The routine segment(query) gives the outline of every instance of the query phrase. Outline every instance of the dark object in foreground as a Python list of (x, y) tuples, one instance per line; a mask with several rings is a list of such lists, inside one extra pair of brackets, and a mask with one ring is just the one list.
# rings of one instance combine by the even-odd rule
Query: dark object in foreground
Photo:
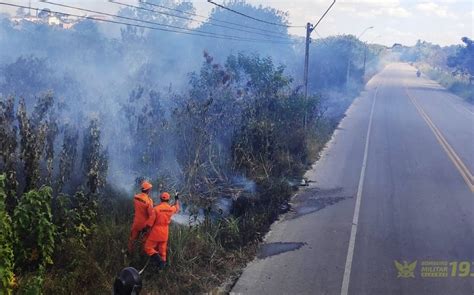
[(118, 276), (116, 277), (113, 288), (113, 295), (138, 295), (142, 288), (142, 281), (139, 272), (135, 268), (131, 267), (127, 267), (122, 269)]

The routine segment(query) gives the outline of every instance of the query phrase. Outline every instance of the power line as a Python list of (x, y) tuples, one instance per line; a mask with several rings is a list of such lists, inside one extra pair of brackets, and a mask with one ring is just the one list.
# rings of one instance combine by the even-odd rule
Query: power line
[(76, 10), (98, 14), (128, 20), (144, 23), (150, 24), (158, 26), (171, 28), (189, 32), (193, 33), (197, 32), (197, 33), (229, 39), (230, 38), (237, 40), (242, 40), (259, 42), (280, 43), (291, 44), (294, 42), (286, 42), (274, 40), (266, 40), (251, 38), (245, 38), (237, 36), (220, 34), (199, 30), (194, 30), (177, 26), (149, 21), (113, 14), (108, 13), (104, 12), (67, 5), (54, 2), (51, 2), (47, 0), (39, 0), (42, 2), (57, 6), (63, 7)]
[[(316, 30), (315, 33), (319, 38), (319, 40), (323, 42), (326, 46), (329, 46), (329, 44), (325, 39), (328, 37), (324, 37), (320, 35)], [(315, 40), (316, 42), (316, 39), (312, 39), (310, 40)], [(314, 44), (312, 41), (310, 44)]]
[(275, 31), (258, 28), (241, 24), (222, 20), (214, 18), (214, 17), (199, 15), (199, 14), (189, 12), (165, 6), (147, 2), (143, 0), (139, 0), (139, 2), (147, 5), (156, 7), (168, 10), (179, 12), (185, 14), (202, 18), (217, 22), (222, 23), (228, 24), (240, 27), (256, 30), (282, 36), (287, 36), (287, 34)]
[(172, 25), (164, 24), (159, 23), (150, 21), (142, 20), (134, 18), (112, 14), (104, 12), (77, 7), (69, 5), (52, 2), (51, 2), (47, 0), (39, 0), (42, 2), (57, 6), (73, 9), (85, 12), (93, 13), (107, 16), (114, 17), (127, 20), (135, 21), (144, 23), (151, 24), (163, 27), (167, 27), (180, 30), (192, 32), (196, 32), (206, 34), (213, 35), (221, 37), (235, 37), (233, 36), (227, 36), (225, 35), (202, 31), (197, 30), (193, 30), (186, 28), (181, 27)]
[(300, 26), (286, 25), (278, 23), (269, 22), (264, 20), (253, 17), (235, 10), (227, 7), (223, 5), (216, 3), (211, 0), (206, 0), (210, 3), (223, 9), (230, 11), (234, 13), (253, 20), (264, 23), (272, 25), (290, 28), (292, 27), (296, 28), (297, 27), (306, 27), (304, 26)]
[[(153, 27), (146, 26), (142, 25), (134, 24), (118, 21), (102, 19), (88, 16), (80, 15), (69, 13), (62, 12), (53, 10), (49, 10), (50, 12), (66, 16), (71, 16), (80, 18), (85, 19), (93, 20), (110, 23), (127, 25), (137, 27), (151, 29), (168, 32), (180, 33), (185, 34), (190, 34), (190, 33), (172, 30)], [(21, 5), (12, 4), (10, 3), (0, 2), (0, 5), (4, 5), (13, 7), (22, 8), (29, 8), (29, 7)], [(30, 8), (37, 11), (41, 11), (43, 9), (32, 7)], [(204, 35), (202, 36), (206, 36), (208, 35)]]
[[(120, 21), (103, 19), (94, 17), (75, 14), (62, 12), (58, 11), (50, 10), (50, 12), (66, 16), (70, 16), (79, 18), (92, 20), (109, 23), (124, 25), (141, 28), (166, 32), (178, 33), (181, 34), (197, 36), (219, 39), (238, 41), (255, 42), (259, 41), (264, 42), (269, 42), (264, 40), (251, 40), (242, 38), (224, 37), (215, 36), (211, 34), (207, 34), (193, 33), (184, 31), (180, 31), (168, 29), (153, 27), (145, 25), (134, 24)], [(0, 5), (15, 7), (20, 8), (24, 8), (26, 9), (31, 7), (26, 6), (8, 3), (0, 2)], [(43, 9), (32, 7), (30, 8), (38, 12)], [(289, 42), (284, 44), (290, 44)], [(280, 44), (279, 42), (275, 44)]]
[[(199, 20), (192, 18), (171, 14), (164, 12), (133, 5), (120, 2), (113, 0), (109, 0), (109, 2), (119, 5), (136, 9), (141, 10), (147, 11), (164, 15), (193, 21), (202, 23), (206, 23), (205, 21)], [(270, 36), (269, 34), (256, 32), (235, 28), (229, 26), (216, 24), (208, 22), (206, 22), (210, 25), (225, 28), (232, 30), (243, 32), (260, 35), (266, 37), (270, 37), (288, 40), (288, 36), (284, 37), (280, 36)]]

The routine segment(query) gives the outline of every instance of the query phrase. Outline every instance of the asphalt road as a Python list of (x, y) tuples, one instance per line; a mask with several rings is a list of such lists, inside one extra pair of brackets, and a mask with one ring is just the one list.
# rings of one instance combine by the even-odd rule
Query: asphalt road
[(308, 178), (315, 181), (292, 200), (293, 210), (273, 225), (257, 258), (249, 264), (233, 288), (233, 293), (254, 294), (426, 294), (456, 295), (461, 294), (474, 294), (474, 177), (474, 108), (424, 76), (417, 78), (415, 69), (405, 64), (391, 64), (369, 82), (364, 92), (352, 104), (321, 158), (307, 174)]

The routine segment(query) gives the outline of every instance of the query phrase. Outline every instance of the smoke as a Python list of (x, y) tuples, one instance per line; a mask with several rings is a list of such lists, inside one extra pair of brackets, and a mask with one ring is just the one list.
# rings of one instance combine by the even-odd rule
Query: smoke
[(242, 189), (246, 192), (251, 194), (255, 194), (256, 192), (256, 184), (254, 181), (250, 180), (243, 176), (236, 176), (232, 178), (232, 180), (236, 187), (240, 187)]
[[(264, 30), (271, 31), (287, 41), (295, 41), (297, 44), (277, 44), (270, 42), (234, 41), (200, 37), (100, 23), (87, 20), (67, 29), (24, 21), (17, 25), (3, 16), (0, 21), (0, 97), (12, 94), (24, 97), (29, 105), (33, 105), (36, 96), (51, 89), (61, 105), (60, 119), (64, 123), (85, 126), (91, 118), (97, 117), (102, 131), (102, 141), (109, 155), (108, 180), (116, 187), (129, 191), (137, 177), (143, 176), (153, 179), (162, 174), (179, 182), (182, 172), (176, 156), (176, 137), (167, 126), (176, 120), (173, 113), (177, 106), (177, 97), (189, 92), (190, 73), (199, 71), (204, 61), (202, 57), (203, 51), (207, 51), (217, 63), (224, 63), (229, 54), (244, 53), (271, 57), (275, 64), (285, 64), (289, 75), (301, 77), (303, 54), (300, 39), (288, 35), (286, 28), (244, 20), (237, 15), (221, 9), (213, 9), (211, 17)], [(341, 59), (333, 49), (338, 49), (339, 43), (314, 51), (311, 68), (323, 71), (309, 74), (315, 77), (312, 90), (318, 91), (323, 87), (340, 87), (341, 83), (332, 85), (330, 81), (319, 79), (319, 75), (331, 77), (324, 72), (330, 59)], [(270, 8), (252, 6), (241, 0), (228, 4), (237, 10), (271, 22), (286, 23), (287, 14)], [(190, 21), (155, 14), (124, 9), (119, 14), (156, 22), (191, 27)], [(276, 38), (216, 26), (209, 20), (194, 28), (218, 34), (266, 40)], [(242, 176), (235, 176), (231, 181), (238, 187), (251, 194), (256, 192), (256, 184)], [(141, 116), (155, 120), (152, 124), (135, 126), (131, 131), (129, 119)], [(166, 1), (166, 5), (194, 12), (191, 2)], [(142, 101), (152, 102), (157, 99), (161, 108), (150, 116)], [(143, 96), (138, 100), (130, 102), (131, 93), (139, 87), (143, 87)], [(340, 80), (345, 69), (340, 61), (341, 67), (327, 70)], [(154, 134), (153, 124), (162, 126), (163, 134)], [(153, 146), (141, 149), (146, 143), (152, 142)], [(158, 159), (153, 150), (159, 150), (160, 155)], [(295, 86), (300, 85), (300, 79), (295, 79)], [(145, 154), (153, 158), (140, 159)], [(159, 94), (150, 99), (152, 92)], [(150, 137), (157, 138), (153, 141), (146, 141)], [(153, 163), (152, 167), (145, 167), (147, 163)]]

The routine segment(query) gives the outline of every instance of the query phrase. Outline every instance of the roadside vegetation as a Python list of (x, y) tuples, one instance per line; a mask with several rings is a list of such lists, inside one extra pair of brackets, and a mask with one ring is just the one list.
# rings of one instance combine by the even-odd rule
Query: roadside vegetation
[(415, 63), (416, 67), (430, 78), (436, 81), (441, 85), (453, 93), (463, 98), (470, 103), (474, 103), (474, 41), (465, 36), (462, 40), (462, 45), (443, 47), (426, 42), (419, 41), (415, 46), (402, 49), (401, 60)]
[[(255, 255), (260, 241), (279, 214), (288, 210), (288, 201), (305, 172), (316, 159), (352, 100), (362, 88), (365, 78), (376, 71), (381, 47), (368, 46), (366, 76), (361, 68), (366, 46), (352, 36), (329, 37), (314, 46), (310, 62), (310, 95), (305, 99), (299, 82), (293, 78), (301, 75), (302, 53), (290, 46), (275, 51), (271, 45), (256, 45), (236, 51), (232, 45), (183, 41), (182, 36), (172, 38), (165, 33), (123, 29), (118, 40), (104, 35), (96, 23), (85, 21), (70, 31), (27, 23), (15, 28), (7, 19), (1, 19), (0, 31), (12, 38), (0, 42), (6, 53), (0, 59), (0, 289), (7, 294), (105, 294), (110, 292), (114, 277), (121, 268), (130, 265), (140, 269), (147, 260), (140, 252), (128, 258), (125, 253), (133, 212), (131, 197), (143, 178), (153, 181), (155, 194), (159, 191), (181, 192), (185, 220), (172, 225), (169, 249), (170, 267), (161, 272), (149, 271), (143, 275), (146, 292), (174, 294), (212, 291), (235, 274)], [(286, 22), (285, 14), (271, 9), (253, 7), (243, 2), (235, 2), (236, 9), (276, 22)], [(168, 46), (200, 48), (195, 53), (183, 56), (162, 47), (162, 38), (169, 38)], [(213, 13), (216, 18), (229, 19), (236, 17), (216, 8)], [(155, 21), (172, 22), (149, 15), (142, 15)], [(125, 15), (136, 12), (125, 9), (120, 12)], [(191, 4), (180, 9), (193, 9)], [(346, 75), (349, 64), (353, 70)]]
[[(176, 105), (172, 110), (175, 121), (158, 124), (150, 130), (157, 136), (148, 136), (132, 152), (144, 175), (153, 175), (153, 166), (145, 164), (151, 161), (160, 161), (160, 142), (172, 143), (181, 172), (182, 181), (170, 182), (156, 174), (152, 181), (164, 189), (184, 192), (190, 219), (203, 215), (203, 222), (194, 226), (176, 225), (172, 232), (170, 248), (171, 268), (158, 277), (150, 275), (148, 287), (157, 286), (169, 293), (205, 291), (219, 284), (233, 270), (244, 264), (254, 253), (256, 244), (281, 211), (281, 207), (292, 193), (291, 181), (296, 181), (316, 157), (331, 131), (323, 115), (319, 96), (310, 96), (306, 100), (299, 91), (291, 88), (291, 77), (284, 74), (284, 68), (273, 65), (271, 59), (245, 55), (229, 56), (224, 66), (214, 63), (211, 56), (205, 52), (202, 69), (190, 77), (190, 89), (186, 94), (175, 95)], [(50, 93), (39, 97), (32, 111), (27, 110), (24, 101), (11, 96), (0, 104), (2, 160), (2, 234), (5, 254), (3, 287), (23, 293), (38, 292), (66, 294), (79, 290), (92, 294), (109, 290), (115, 273), (129, 263), (139, 266), (144, 263), (143, 257), (124, 258), (123, 248), (127, 241), (133, 212), (130, 197), (106, 183), (108, 162), (108, 154), (101, 141), (101, 128), (98, 119), (93, 118), (84, 126), (71, 127), (55, 119), (58, 111), (54, 96)], [(136, 102), (144, 100), (146, 117), (129, 117), (130, 125), (142, 127), (159, 119), (152, 114), (158, 109), (153, 91), (146, 94), (133, 90), (130, 97)], [(233, 203), (228, 213), (219, 212), (215, 205), (224, 198)], [(249, 183), (253, 186), (247, 189), (242, 181)], [(54, 145), (56, 139), (63, 144)]]

